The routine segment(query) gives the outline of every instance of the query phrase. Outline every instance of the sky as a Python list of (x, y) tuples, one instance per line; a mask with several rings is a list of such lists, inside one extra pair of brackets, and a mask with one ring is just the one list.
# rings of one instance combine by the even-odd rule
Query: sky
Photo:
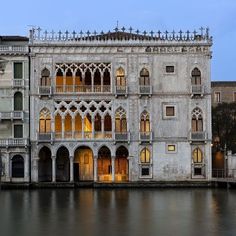
[(53, 31), (65, 30), (72, 31), (103, 31), (113, 30), (116, 26), (118, 21), (119, 28), (123, 27), (138, 29), (142, 31), (171, 31), (188, 30), (192, 31), (197, 30), (201, 27), (210, 27), (210, 33), (213, 37), (213, 45), (212, 49), (213, 53), (212, 62), (212, 80), (236, 80), (236, 75), (232, 72), (236, 66), (236, 47), (232, 46), (236, 43), (236, 0), (120, 0), (118, 1), (112, 0), (31, 0), (2, 0), (0, 6), (1, 6), (0, 21), (0, 35), (21, 35), (28, 36), (28, 32), (31, 26), (38, 26), (44, 30)]

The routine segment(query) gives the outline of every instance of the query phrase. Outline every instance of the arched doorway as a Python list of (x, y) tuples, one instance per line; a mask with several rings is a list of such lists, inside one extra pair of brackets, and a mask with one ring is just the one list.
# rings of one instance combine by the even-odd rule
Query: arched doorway
[(77, 148), (74, 155), (74, 181), (93, 181), (93, 154), (92, 150), (88, 147), (87, 146), (83, 146), (78, 148)]
[(62, 146), (57, 150), (56, 159), (56, 181), (61, 182), (66, 182), (70, 180), (70, 167), (69, 152), (66, 147)]
[(40, 150), (39, 154), (38, 169), (38, 181), (41, 182), (51, 182), (52, 180), (52, 165), (51, 152), (49, 148), (48, 147), (44, 147)]
[(128, 159), (129, 153), (126, 147), (122, 146), (120, 146), (116, 151), (115, 168), (115, 180), (118, 181), (128, 181), (129, 177), (129, 170)]
[(98, 174), (98, 180), (101, 181), (112, 181), (112, 170), (111, 157), (111, 153), (109, 149), (105, 146), (104, 146), (100, 148), (98, 154), (97, 166), (98, 170), (97, 172)]
[(24, 178), (24, 158), (22, 156), (18, 155), (17, 155), (12, 158), (12, 178)]

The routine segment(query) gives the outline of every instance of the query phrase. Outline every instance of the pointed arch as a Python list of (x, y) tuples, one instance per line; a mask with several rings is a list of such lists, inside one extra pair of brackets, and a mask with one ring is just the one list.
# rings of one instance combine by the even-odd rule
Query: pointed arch
[(129, 164), (128, 159), (129, 153), (128, 149), (124, 146), (123, 145), (119, 147), (118, 147), (116, 151), (115, 168), (115, 180), (118, 181), (128, 181), (129, 177)]
[(73, 85), (74, 83), (73, 78), (73, 74), (71, 69), (69, 68), (66, 69), (65, 78), (65, 92), (73, 92)]
[(147, 68), (142, 68), (141, 72), (140, 70), (140, 74), (139, 85), (142, 86), (148, 86), (150, 85), (150, 81), (149, 72)]
[(64, 79), (63, 70), (61, 68), (57, 68), (56, 75), (56, 92), (63, 92), (63, 87), (64, 81), (63, 77)]
[(192, 132), (202, 132), (203, 130), (203, 114), (201, 109), (197, 107), (195, 108), (194, 108), (191, 115), (192, 115)]
[(40, 86), (51, 86), (51, 84), (50, 71), (45, 67), (41, 72)]
[(121, 67), (119, 67), (116, 71), (116, 85), (119, 86), (126, 86), (125, 72), (123, 68)]
[(198, 147), (194, 149), (192, 153), (193, 162), (196, 163), (202, 163), (203, 161), (203, 155), (202, 150)]
[(194, 85), (201, 85), (201, 71), (196, 67), (192, 70), (191, 75), (191, 84)]
[(97, 172), (98, 176), (98, 180), (101, 181), (111, 181), (112, 177), (112, 168), (111, 157), (111, 153), (110, 149), (106, 146), (102, 146), (99, 150), (98, 153), (97, 168), (98, 168)]
[(142, 112), (140, 118), (140, 132), (147, 133), (145, 132), (149, 133), (150, 131), (150, 116), (149, 114), (146, 110)]
[(151, 157), (149, 149), (146, 147), (142, 149), (140, 153), (140, 163), (145, 164), (150, 164), (151, 162)]
[(44, 108), (40, 111), (39, 128), (39, 133), (50, 133), (51, 131), (51, 115), (50, 111), (46, 108)]
[(57, 150), (56, 157), (56, 181), (63, 182), (68, 182), (70, 179), (70, 164), (69, 153), (68, 149), (64, 146), (62, 146)]
[(126, 114), (125, 110), (121, 107), (120, 107), (116, 110), (115, 115), (115, 131), (119, 133), (122, 133), (127, 132), (127, 121)]

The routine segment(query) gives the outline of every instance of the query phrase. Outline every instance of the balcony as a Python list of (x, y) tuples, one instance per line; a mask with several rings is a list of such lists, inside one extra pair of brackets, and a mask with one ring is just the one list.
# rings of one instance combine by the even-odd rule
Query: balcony
[(197, 132), (190, 131), (190, 138), (189, 136), (190, 142), (206, 142), (207, 138), (207, 133), (204, 131), (195, 131)]
[(116, 86), (115, 89), (115, 94), (116, 98), (118, 96), (126, 96), (127, 98), (128, 92), (128, 87), (126, 86)]
[(111, 86), (109, 85), (93, 85), (95, 86), (89, 85), (57, 85), (55, 91), (56, 94), (63, 94), (67, 93), (71, 94), (86, 93), (111, 93)]
[(5, 45), (1, 45), (0, 48), (0, 53), (3, 52), (10, 52), (8, 53), (12, 52), (23, 53), (27, 53), (28, 51), (28, 47), (26, 46), (15, 46)]
[(52, 87), (50, 86), (41, 86), (38, 88), (38, 92), (40, 96), (46, 96), (51, 97), (52, 93)]
[(53, 140), (53, 133), (51, 132), (47, 132), (49, 133), (38, 133), (38, 141), (41, 142), (52, 142)]
[(115, 142), (128, 142), (129, 144), (130, 140), (130, 132), (115, 132)]
[(148, 85), (140, 85), (139, 88), (139, 96), (143, 96), (148, 95), (150, 97), (152, 94), (152, 86)]
[(152, 132), (151, 131), (149, 132), (139, 132), (139, 139), (140, 143), (147, 142), (151, 143), (152, 141)]
[(203, 96), (204, 92), (204, 88), (203, 85), (191, 85), (191, 97), (198, 96)]
[(29, 140), (25, 138), (11, 138), (9, 139), (0, 139), (0, 147), (27, 147), (29, 144)]
[(24, 112), (22, 111), (13, 111), (11, 112), (0, 112), (0, 120), (23, 120), (24, 118)]
[(13, 79), (12, 82), (12, 87), (15, 88), (23, 88), (24, 86), (24, 79)]

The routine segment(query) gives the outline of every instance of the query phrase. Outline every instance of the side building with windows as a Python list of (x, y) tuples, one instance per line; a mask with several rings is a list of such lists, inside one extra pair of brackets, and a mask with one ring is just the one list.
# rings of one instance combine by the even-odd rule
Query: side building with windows
[(200, 32), (172, 34), (158, 32), (157, 34), (133, 32), (131, 28), (127, 32), (123, 29), (101, 34), (81, 33), (50, 34), (46, 32), (42, 35), (39, 30), (34, 29), (30, 30), (31, 86), (30, 108), (31, 114), (31, 178), (33, 182), (68, 182), (91, 181), (100, 182), (155, 181), (210, 180), (211, 176), (211, 102), (210, 65), (212, 40), (207, 29)]
[(29, 97), (29, 74), (28, 45), (28, 38), (20, 36), (0, 36), (0, 99), (1, 97), (0, 106), (0, 153), (2, 161), (2, 181), (7, 182), (30, 182), (29, 165)]

